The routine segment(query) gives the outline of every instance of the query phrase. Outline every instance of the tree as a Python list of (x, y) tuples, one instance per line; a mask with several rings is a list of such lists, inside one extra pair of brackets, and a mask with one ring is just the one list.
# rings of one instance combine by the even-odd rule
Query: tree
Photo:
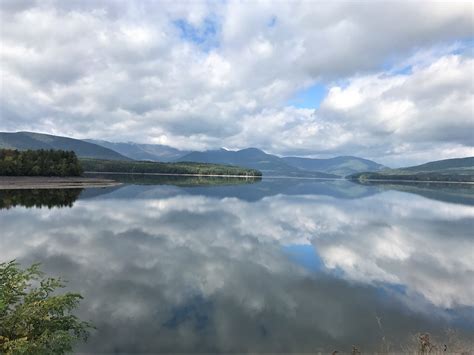
[(32, 150), (20, 151), (16, 150), (0, 149), (0, 175), (15, 176), (78, 176), (82, 174), (82, 168), (76, 154), (72, 151), (50, 150)]
[(92, 327), (89, 323), (82, 321), (72, 314), (82, 298), (81, 294), (71, 293), (57, 294), (57, 290), (64, 287), (63, 280), (54, 278), (45, 278), (43, 273), (39, 269), (39, 264), (35, 264), (23, 270), (18, 263), (12, 261), (7, 263), (0, 263), (0, 353), (13, 354), (61, 354), (72, 351), (74, 343), (79, 340), (86, 341)]

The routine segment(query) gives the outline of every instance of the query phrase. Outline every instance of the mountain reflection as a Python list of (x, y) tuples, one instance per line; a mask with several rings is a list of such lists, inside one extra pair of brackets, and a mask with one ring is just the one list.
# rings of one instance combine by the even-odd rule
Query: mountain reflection
[[(263, 198), (280, 194), (289, 195), (312, 195), (329, 196), (344, 199), (356, 199), (370, 196), (392, 190), (419, 195), (434, 200), (458, 204), (474, 205), (474, 184), (418, 183), (369, 182), (361, 183), (344, 180), (325, 180), (305, 178), (298, 179), (290, 178), (263, 178), (189, 177), (117, 174), (99, 175), (95, 174), (92, 176), (112, 178), (125, 184), (121, 186), (102, 189), (86, 189), (80, 197), (85, 198), (108, 194), (114, 192), (110, 198), (140, 198), (159, 197), (159, 194), (187, 194), (211, 196), (220, 198), (233, 197), (250, 202), (259, 200)], [(162, 186), (171, 187), (163, 190)]]
[(251, 184), (253, 183), (260, 182), (263, 178), (251, 176), (247, 177), (217, 176), (188, 176), (148, 174), (111, 174), (89, 173), (86, 175), (88, 175), (100, 178), (111, 179), (125, 184), (148, 185), (164, 185), (185, 186), (189, 187), (198, 186), (210, 186), (233, 185)]
[[(468, 205), (447, 203), (395, 191), (372, 193), (372, 188), (356, 187), (356, 195), (363, 191), (361, 199), (340, 194), (342, 184), (336, 182), (323, 193), (313, 194), (309, 188), (294, 194), (277, 193), (254, 199), (238, 199), (235, 191), (266, 187), (263, 182), (227, 188), (219, 193), (214, 188), (202, 189), (168, 186), (125, 186), (114, 190), (85, 191), (71, 209), (46, 210), (42, 209), (11, 209), (0, 213), (2, 260), (16, 259), (25, 264), (40, 261), (47, 272), (70, 280), (68, 287), (86, 296), (79, 313), (81, 318), (92, 321), (98, 329), (90, 341), (77, 350), (87, 352), (286, 352), (349, 351), (354, 343), (363, 351), (381, 350), (383, 336), (396, 352), (417, 332), (426, 331), (440, 337), (446, 328), (454, 328), (463, 341), (470, 341), (468, 334), (473, 331), (474, 292), (471, 285), (474, 269), (472, 261), (474, 208)], [(322, 192), (327, 183), (317, 186)]]
[(464, 183), (452, 183), (430, 182), (409, 182), (371, 181), (367, 181), (363, 183), (355, 182), (358, 184), (367, 187), (376, 187), (382, 191), (389, 190), (394, 190), (416, 194), (428, 198), (446, 202), (469, 205), (474, 206), (474, 184)]

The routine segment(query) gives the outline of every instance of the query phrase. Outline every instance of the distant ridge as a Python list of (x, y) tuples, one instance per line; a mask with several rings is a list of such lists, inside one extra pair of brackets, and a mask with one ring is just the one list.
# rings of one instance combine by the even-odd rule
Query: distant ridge
[(344, 176), (359, 172), (374, 171), (379, 171), (387, 168), (387, 167), (370, 160), (352, 156), (339, 156), (334, 158), (322, 159), (311, 158), (291, 157), (284, 157), (283, 160), (289, 164), (298, 168), (313, 171), (317, 171)]
[(386, 168), (386, 167), (370, 160), (351, 156), (343, 156), (326, 159), (318, 159), (295, 157), (279, 157), (275, 155), (268, 154), (261, 150), (256, 148), (249, 148), (236, 151), (231, 151), (224, 149), (199, 152), (192, 152), (178, 159), (180, 161), (204, 162), (237, 165), (244, 166), (260, 170), (266, 175), (274, 175), (318, 177), (327, 178), (342, 177), (356, 172), (367, 171), (378, 171)]
[(118, 143), (101, 140), (86, 139), (84, 141), (99, 145), (117, 152), (125, 156), (135, 160), (144, 160), (164, 162), (171, 162), (189, 153), (189, 151), (182, 151), (165, 145), (155, 144), (142, 144), (131, 142), (118, 142)]
[(77, 139), (53, 135), (29, 132), (0, 132), (0, 148), (23, 150), (29, 150), (50, 149), (74, 151), (78, 157), (85, 158), (89, 158), (113, 160), (132, 160), (116, 152), (104, 147)]
[(279, 157), (265, 152), (256, 148), (248, 148), (237, 151), (233, 151), (222, 148), (218, 150), (196, 151), (183, 151), (165, 145), (155, 144), (143, 144), (131, 142), (111, 142), (103, 140), (86, 139), (85, 141), (106, 147), (132, 159), (162, 162), (184, 161), (236, 165), (249, 167), (265, 171), (266, 175), (273, 174), (291, 176), (336, 177), (343, 177), (354, 173), (368, 171), (378, 171), (388, 168), (382, 165), (370, 160), (352, 156), (341, 156), (325, 159), (320, 159), (296, 157)]
[(260, 170), (264, 175), (285, 176), (300, 176), (324, 178), (334, 178), (339, 176), (334, 174), (330, 174), (322, 172), (303, 170), (288, 164), (281, 158), (274, 155), (268, 154), (261, 150), (256, 148), (249, 148), (236, 151), (231, 151), (224, 149), (204, 151), (205, 152), (192, 152), (178, 159), (178, 161), (186, 162), (200, 162), (220, 164), (225, 164), (241, 166)]

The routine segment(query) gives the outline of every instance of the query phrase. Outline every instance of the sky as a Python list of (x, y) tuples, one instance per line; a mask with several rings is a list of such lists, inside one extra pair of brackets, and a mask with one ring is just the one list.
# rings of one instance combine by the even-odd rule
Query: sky
[(470, 1), (231, 1), (153, 1), (95, 0), (67, 1), (0, 0), (0, 131), (31, 131), (75, 137), (163, 144), (186, 150), (256, 147), (273, 154), (315, 157), (354, 155), (372, 159), (391, 166), (405, 165), (440, 159), (474, 155), (474, 3)]

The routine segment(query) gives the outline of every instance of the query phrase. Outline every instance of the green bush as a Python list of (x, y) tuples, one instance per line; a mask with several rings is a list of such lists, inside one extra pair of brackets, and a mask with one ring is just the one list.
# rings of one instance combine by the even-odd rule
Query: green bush
[(13, 261), (6, 263), (0, 263), (0, 353), (13, 354), (61, 354), (72, 351), (74, 343), (79, 340), (87, 340), (91, 325), (78, 319), (72, 312), (78, 305), (83, 296), (73, 293), (57, 294), (57, 289), (63, 288), (64, 284), (61, 279), (45, 278), (43, 273), (39, 269), (38, 263), (25, 269), (21, 268), (18, 263)]

